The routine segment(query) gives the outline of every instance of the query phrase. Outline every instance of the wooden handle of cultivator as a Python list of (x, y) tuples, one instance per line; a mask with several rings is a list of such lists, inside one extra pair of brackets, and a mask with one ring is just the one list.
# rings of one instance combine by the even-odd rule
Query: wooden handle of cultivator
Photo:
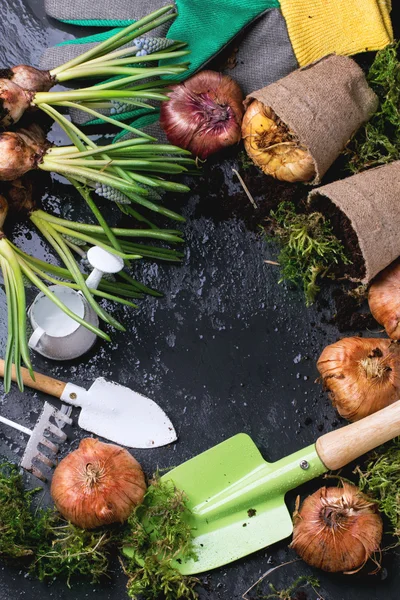
[(341, 468), (358, 457), (395, 437), (400, 435), (400, 401), (396, 401), (395, 403), (379, 411), (356, 422), (334, 431), (327, 433), (319, 438), (316, 443), (316, 449), (320, 458), (328, 470), (336, 470)]
[[(67, 384), (47, 376), (34, 372), (35, 380), (32, 379), (28, 369), (24, 368), (21, 368), (23, 383), (27, 386), (55, 397), (60, 398)], [(0, 376), (4, 377), (5, 364), (4, 360), (0, 359)], [(12, 367), (12, 380), (16, 382), (16, 377), (15, 364)]]

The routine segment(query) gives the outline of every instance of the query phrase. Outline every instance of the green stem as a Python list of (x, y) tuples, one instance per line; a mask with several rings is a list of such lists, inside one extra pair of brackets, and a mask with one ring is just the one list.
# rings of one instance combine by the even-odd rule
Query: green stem
[[(58, 83), (63, 83), (72, 79), (86, 79), (90, 77), (114, 77), (118, 75), (125, 75), (127, 80), (124, 83), (126, 84), (151, 77), (161, 77), (165, 75), (178, 75), (187, 71), (187, 63), (182, 63), (177, 65), (168, 67), (110, 67), (93, 65), (93, 67), (88, 67), (85, 65), (80, 68), (73, 69), (70, 71), (64, 71), (57, 79)], [(51, 103), (50, 98), (56, 98), (58, 93), (60, 95), (70, 94), (69, 98), (72, 100), (81, 95), (88, 94), (94, 98), (110, 98), (114, 92), (119, 97), (123, 97), (118, 95), (124, 93), (115, 89), (109, 92), (97, 85), (77, 90), (78, 91), (58, 92), (37, 92), (34, 97), (33, 104), (39, 104), (43, 102)], [(127, 91), (127, 98), (131, 91)], [(132, 90), (135, 94), (137, 90)], [(119, 85), (122, 82), (118, 81)]]
[[(143, 85), (136, 83), (145, 77), (151, 76), (147, 73), (145, 76), (142, 72), (141, 74), (127, 76), (100, 84), (94, 86), (90, 86), (86, 88), (82, 88), (82, 91), (91, 91), (96, 87), (96, 92), (109, 90), (114, 91), (120, 88), (126, 88), (128, 84), (135, 83), (134, 90), (137, 92)], [(179, 68), (169, 67), (168, 69), (159, 67), (158, 72), (152, 76), (178, 75), (185, 72), (188, 69), (185, 67), (177, 67)], [(171, 85), (170, 81), (167, 82)]]
[[(65, 101), (66, 102), (55, 103), (55, 106), (60, 106), (74, 109), (79, 110), (91, 115), (96, 118), (113, 125), (128, 132), (136, 134), (141, 134), (140, 130), (133, 127), (120, 121), (118, 121), (104, 114), (98, 112), (82, 104), (78, 104), (73, 102)], [(149, 106), (152, 110), (154, 107)]]
[[(177, 80), (169, 80), (159, 80), (140, 83), (136, 83), (134, 87), (135, 91), (146, 90), (146, 89), (169, 88), (174, 85), (181, 83)], [(116, 89), (129, 83), (129, 78), (124, 78), (121, 80), (113, 80), (105, 82), (106, 83), (96, 85), (97, 88), (101, 90)], [(82, 89), (92, 89), (90, 87)]]
[(14, 252), (5, 237), (0, 244), (0, 252), (9, 263), (15, 283), (15, 289), (17, 301), (17, 312), (16, 316), (17, 320), (17, 331), (18, 341), (20, 348), (20, 352), (22, 359), (29, 371), (33, 379), (34, 377), (32, 365), (30, 359), (28, 345), (26, 339), (26, 305), (25, 288), (19, 262)]
[(92, 211), (109, 240), (112, 245), (116, 250), (121, 251), (121, 246), (117, 238), (114, 234), (112, 230), (108, 225), (100, 211), (94, 201), (88, 189), (83, 186), (73, 179), (70, 179), (71, 183), (73, 184), (84, 199)]
[(96, 182), (103, 183), (121, 191), (126, 194), (128, 192), (135, 191), (141, 193), (143, 190), (133, 182), (129, 183), (108, 173), (101, 172), (98, 170), (87, 167), (73, 167), (68, 165), (60, 164), (58, 162), (49, 159), (45, 156), (42, 163), (39, 165), (39, 169), (50, 172), (55, 172), (64, 175), (80, 177), (94, 183)]
[[(156, 52), (143, 56), (132, 56), (132, 53), (123, 50), (119, 52), (119, 56), (116, 56), (117, 53), (108, 54), (104, 57), (100, 57), (91, 61), (85, 62), (84, 68), (101, 67), (105, 66), (110, 67), (114, 67), (126, 65), (130, 65), (147, 63), (151, 61), (157, 61), (181, 57), (190, 54), (190, 50), (174, 50), (168, 51), (168, 49), (164, 49), (164, 50)], [(142, 66), (144, 69), (148, 67)]]
[[(24, 252), (10, 242), (13, 249), (19, 256), (23, 258), (26, 263), (39, 274), (42, 278), (46, 279), (48, 277), (47, 273), (51, 273), (58, 276), (73, 282), (73, 278), (70, 273), (66, 268), (61, 267), (47, 263), (39, 259), (29, 255)], [(107, 282), (107, 280), (102, 279), (99, 285), (99, 290), (109, 291), (113, 291), (117, 288), (119, 292), (128, 297), (141, 298), (143, 294), (135, 293), (129, 285), (118, 282), (116, 284)], [(80, 289), (79, 285), (63, 282), (52, 278), (51, 280), (61, 285), (69, 285), (74, 286), (74, 289)], [(98, 290), (90, 289), (92, 294), (97, 295)], [(85, 280), (88, 277), (84, 275)]]
[(80, 287), (82, 293), (98, 316), (117, 329), (121, 331), (125, 331), (125, 328), (113, 317), (100, 307), (91, 294), (84, 278), (78, 267), (74, 258), (61, 236), (51, 224), (42, 222), (38, 224), (36, 223), (41, 232), (57, 252), (70, 272), (76, 282)]
[(102, 159), (93, 159), (67, 158), (61, 157), (56, 159), (57, 164), (69, 166), (72, 165), (85, 167), (87, 164), (92, 168), (98, 168), (99, 166), (102, 172), (104, 167), (117, 166), (152, 172), (159, 172), (165, 174), (179, 174), (187, 171), (186, 168), (178, 164), (173, 163), (153, 162), (149, 160), (137, 159), (119, 159), (109, 158), (108, 160)]
[[(168, 5), (148, 15), (117, 33), (103, 42), (99, 44), (77, 57), (52, 70), (50, 73), (53, 77), (58, 75), (64, 71), (98, 56), (110, 52), (120, 45), (127, 43), (127, 39), (133, 32), (133, 40), (135, 36), (135, 32), (141, 32), (150, 23), (150, 30), (155, 26), (159, 26), (158, 21), (160, 17), (164, 19), (163, 23), (175, 17), (177, 13), (169, 11), (174, 11), (174, 5)], [(163, 17), (169, 12), (167, 18)]]
[(122, 141), (103, 146), (96, 146), (92, 141), (91, 149), (86, 149), (81, 151), (75, 146), (53, 147), (47, 151), (46, 155), (50, 157), (54, 155), (58, 158), (59, 156), (64, 158), (69, 157), (73, 158), (79, 155), (82, 158), (104, 153), (112, 157), (115, 154), (126, 154), (146, 152), (152, 153), (156, 156), (167, 154), (180, 154), (184, 156), (171, 157), (171, 160), (189, 160), (195, 163), (190, 157), (191, 153), (178, 147), (166, 144), (149, 144), (147, 139), (139, 138)]
[[(27, 263), (31, 270), (50, 283), (57, 285), (80, 291), (80, 285), (69, 282), (64, 281), (60, 281), (52, 277), (48, 274), (42, 271), (37, 267), (29, 261), (25, 259)], [(138, 306), (130, 301), (108, 293), (102, 291), (98, 289), (92, 289), (91, 287), (91, 292), (95, 295), (108, 300), (114, 301), (127, 306), (134, 308), (138, 308)]]
[[(11, 377), (13, 361), (13, 354), (15, 337), (14, 322), (13, 314), (17, 312), (16, 307), (15, 291), (12, 285), (12, 279), (10, 275), (10, 268), (8, 263), (4, 257), (0, 255), (0, 261), (5, 287), (7, 302), (7, 313), (8, 329), (7, 342), (5, 354), (4, 379), (4, 389), (7, 394), (10, 391), (12, 378)], [(15, 360), (16, 372), (20, 371), (20, 356), (17, 362)]]
[[(156, 239), (171, 242), (182, 243), (183, 241), (180, 236), (183, 234), (178, 230), (153, 230), (137, 229), (115, 228), (111, 228), (114, 234), (123, 237), (140, 237)], [(33, 211), (32, 215), (37, 215), (42, 220), (58, 225), (65, 226), (67, 222), (70, 228), (74, 230), (88, 233), (101, 234), (103, 229), (100, 226), (76, 222), (74, 221), (70, 222), (45, 212), (40, 209)]]
[[(91, 245), (97, 245), (101, 247), (105, 250), (126, 260), (137, 260), (143, 258), (139, 255), (128, 255), (104, 243), (97, 239), (61, 225), (54, 225), (54, 227), (49, 225), (53, 231), (66, 235), (80, 239)], [(43, 227), (46, 228), (46, 224), (37, 217), (37, 214), (33, 213), (30, 218), (33, 223), (42, 231)], [(49, 221), (46, 222), (49, 224)]]

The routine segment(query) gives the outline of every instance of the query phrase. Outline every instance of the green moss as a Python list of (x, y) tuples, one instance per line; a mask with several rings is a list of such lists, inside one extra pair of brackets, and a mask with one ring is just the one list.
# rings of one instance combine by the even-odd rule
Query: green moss
[(124, 553), (127, 559), (124, 569), (129, 579), (127, 588), (129, 596), (135, 600), (139, 598), (149, 600), (159, 599), (161, 591), (165, 600), (176, 600), (180, 598), (193, 599), (198, 597), (194, 588), (198, 582), (197, 578), (182, 575), (172, 564), (173, 559), (195, 558), (191, 530), (187, 522), (188, 510), (184, 493), (176, 489), (172, 482), (163, 482), (156, 476), (147, 492), (143, 504), (137, 507), (127, 522), (128, 531), (125, 537)]
[(164, 593), (165, 600), (192, 599), (198, 598), (194, 588), (198, 582), (196, 578), (183, 576), (172, 564), (173, 559), (194, 557), (191, 529), (187, 523), (189, 512), (184, 494), (171, 483), (162, 482), (157, 475), (146, 494), (143, 504), (137, 507), (124, 525), (87, 531), (63, 520), (54, 509), (43, 510), (34, 508), (33, 496), (39, 490), (25, 491), (18, 467), (9, 463), (2, 463), (0, 467), (0, 555), (5, 559), (23, 559), (30, 574), (42, 580), (65, 579), (68, 585), (77, 577), (95, 584), (109, 574), (109, 559), (112, 553), (117, 554), (124, 544), (125, 565), (124, 570), (128, 578), (128, 593), (132, 598), (157, 599)]
[(314, 591), (320, 587), (320, 584), (318, 579), (314, 577), (304, 576), (300, 576), (287, 588), (282, 590), (278, 590), (273, 584), (269, 583), (270, 592), (266, 595), (257, 595), (253, 600), (270, 600), (274, 599), (279, 600), (293, 600), (294, 596), (293, 595), (301, 588), (308, 586), (310, 586)]
[(370, 459), (365, 469), (356, 468), (355, 473), (359, 475), (359, 488), (377, 501), (379, 510), (385, 514), (390, 522), (393, 534), (399, 538), (398, 542), (400, 545), (400, 438), (397, 438), (390, 443), (376, 450), (368, 456)]
[(282, 275), (280, 281), (286, 280), (296, 284), (302, 284), (307, 306), (313, 303), (319, 290), (318, 279), (328, 276), (332, 277), (332, 268), (340, 263), (349, 264), (349, 260), (345, 255), (343, 246), (333, 233), (330, 223), (321, 213), (315, 212), (308, 214), (296, 212), (295, 205), (290, 202), (282, 202), (276, 211), (271, 211), (272, 228), (282, 248), (279, 255), (278, 259)]
[(0, 555), (7, 559), (14, 559), (33, 556), (42, 542), (48, 537), (53, 521), (53, 512), (33, 508), (33, 497), (40, 488), (29, 491), (24, 490), (22, 478), (16, 465), (5, 462), (0, 464)]
[(379, 106), (377, 111), (368, 122), (357, 133), (350, 144), (348, 149), (349, 161), (349, 168), (353, 173), (372, 167), (388, 163), (400, 159), (400, 64), (399, 59), (400, 41), (378, 52), (367, 76), (368, 82), (379, 98)]
[(250, 168), (255, 166), (253, 161), (250, 158), (245, 150), (243, 150), (239, 152), (238, 157), (239, 164), (242, 170), (249, 170)]
[(103, 529), (92, 531), (83, 530), (70, 523), (58, 521), (57, 525), (52, 528), (51, 537), (43, 542), (37, 552), (36, 558), (30, 568), (30, 573), (42, 580), (48, 579), (65, 578), (69, 587), (72, 577), (83, 577), (91, 583), (96, 583), (108, 575), (109, 567), (109, 557), (111, 550), (115, 548), (118, 536), (115, 532), (107, 531)]

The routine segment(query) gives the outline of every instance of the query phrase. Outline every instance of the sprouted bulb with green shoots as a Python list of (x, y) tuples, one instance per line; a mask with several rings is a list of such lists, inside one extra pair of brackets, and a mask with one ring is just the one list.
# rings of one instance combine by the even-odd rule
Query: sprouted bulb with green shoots
[[(114, 118), (106, 117), (99, 110), (109, 109), (112, 114), (143, 107), (155, 109), (145, 101), (162, 101), (168, 99), (164, 88), (172, 82), (160, 79), (161, 75), (175, 76), (184, 73), (187, 67), (187, 63), (172, 65), (158, 66), (158, 60), (173, 59), (187, 55), (189, 51), (184, 48), (185, 44), (161, 38), (148, 38), (145, 34), (176, 17), (173, 6), (169, 5), (130, 25), (106, 40), (64, 64), (50, 71), (41, 71), (29, 66), (21, 65), (0, 71), (0, 126), (5, 128), (17, 123), (26, 111), (50, 105), (81, 110), (96, 118), (114, 122)], [(106, 80), (112, 78), (110, 81), (77, 90), (54, 92), (49, 91), (53, 85), (73, 80), (88, 79)]]

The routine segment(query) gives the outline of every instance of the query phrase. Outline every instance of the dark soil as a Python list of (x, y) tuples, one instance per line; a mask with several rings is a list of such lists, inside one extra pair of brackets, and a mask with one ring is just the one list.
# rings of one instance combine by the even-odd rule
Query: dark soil
[[(232, 191), (232, 184), (238, 178), (226, 168), (221, 168), (220, 158), (211, 157), (204, 165), (200, 176), (194, 179), (190, 185), (194, 194), (198, 194), (199, 200), (196, 209), (196, 217), (204, 216), (218, 222), (234, 219), (240, 219), (248, 230), (260, 232), (263, 227), (268, 235), (273, 235), (273, 224), (269, 217), (271, 212), (283, 201), (293, 202), (300, 212), (304, 212), (318, 210), (330, 220), (335, 234), (343, 243), (346, 254), (353, 263), (346, 267), (346, 272), (338, 270), (336, 277), (347, 276), (360, 279), (366, 271), (356, 235), (348, 218), (326, 197), (317, 198), (310, 209), (307, 205), (307, 197), (310, 189), (308, 185), (282, 182), (266, 175), (251, 163), (244, 150), (239, 147), (230, 150), (226, 156), (237, 160), (238, 170), (257, 205), (257, 210), (249, 200), (241, 187), (235, 186), (236, 191)], [(361, 331), (380, 327), (369, 312), (367, 303), (349, 294), (356, 285), (349, 282), (333, 290), (332, 294), (336, 311), (329, 323), (335, 324), (341, 332), (354, 330)], [(330, 179), (334, 180), (348, 176), (341, 164), (338, 169), (330, 169)]]
[(347, 289), (339, 288), (334, 290), (332, 295), (335, 305), (336, 311), (330, 322), (336, 325), (340, 332), (359, 330), (361, 331), (368, 330), (373, 330), (380, 327), (369, 311), (366, 299), (360, 306), (360, 301), (349, 293), (350, 290), (347, 286)]
[[(192, 191), (199, 194), (200, 198), (196, 212), (197, 217), (204, 216), (218, 222), (234, 218), (241, 219), (248, 230), (257, 231), (266, 221), (270, 214), (282, 201), (292, 201), (296, 206), (304, 205), (309, 189), (302, 184), (297, 185), (279, 181), (265, 174), (251, 163), (244, 150), (240, 150), (237, 157), (238, 161), (237, 169), (257, 205), (257, 210), (247, 197), (243, 189), (238, 187), (238, 191), (233, 193), (226, 183), (227, 175), (235, 184), (238, 180), (234, 173), (224, 173), (219, 163), (204, 165), (204, 176), (192, 185)], [(213, 181), (212, 188), (207, 188), (207, 193), (203, 193), (209, 181)]]
[(346, 254), (352, 262), (346, 266), (346, 275), (352, 278), (361, 279), (365, 274), (365, 265), (359, 245), (357, 236), (348, 217), (333, 204), (326, 196), (318, 195), (313, 202), (312, 209), (319, 211), (327, 217), (332, 225), (333, 231), (336, 236), (343, 244)]

